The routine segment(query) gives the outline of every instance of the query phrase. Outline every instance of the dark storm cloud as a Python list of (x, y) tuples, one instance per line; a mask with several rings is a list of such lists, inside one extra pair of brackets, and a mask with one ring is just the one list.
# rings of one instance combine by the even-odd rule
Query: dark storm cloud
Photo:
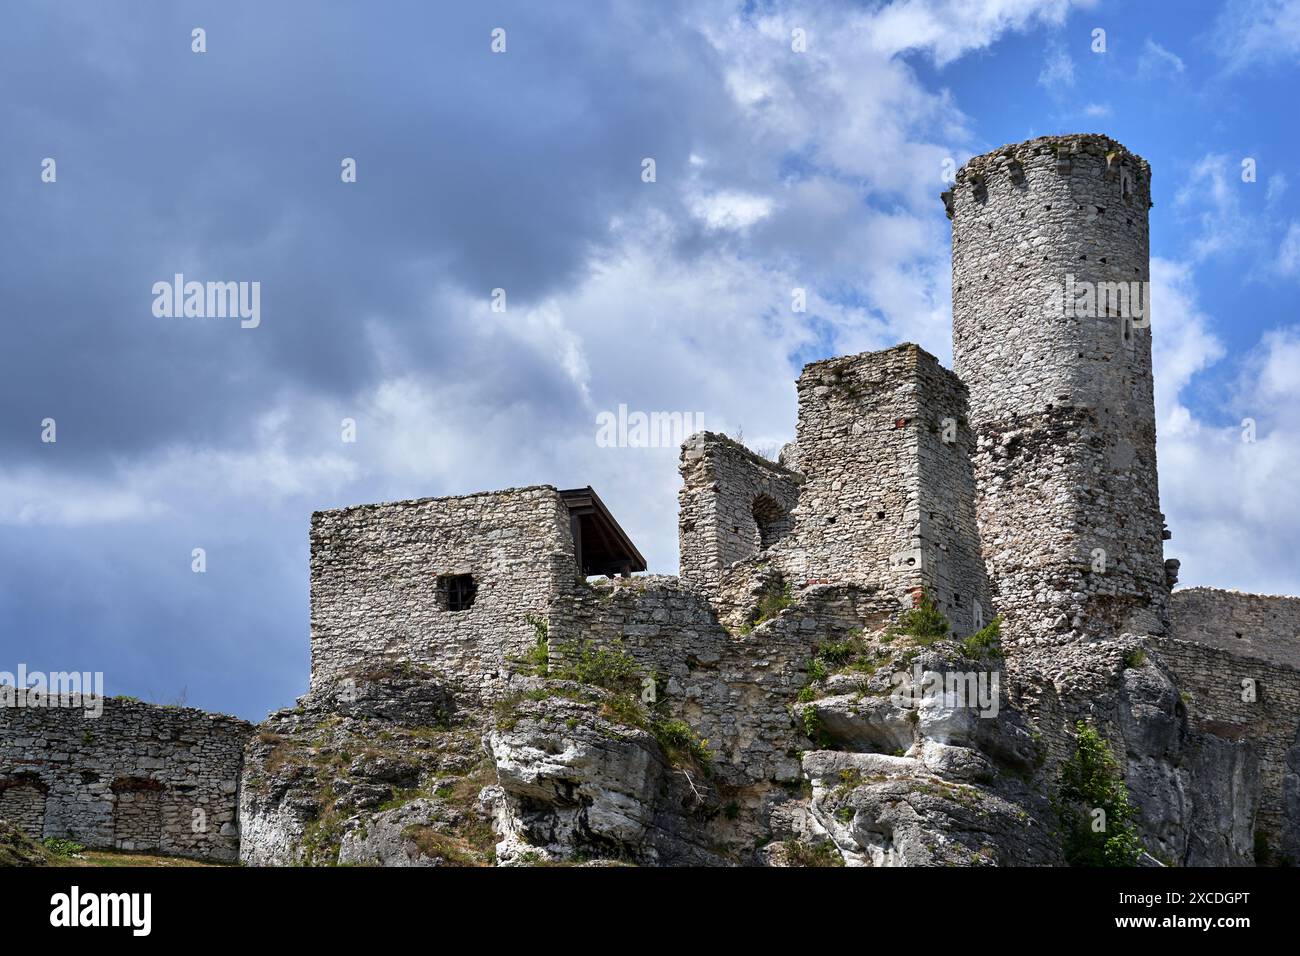
[[(11, 11), (0, 49), (8, 81), (0, 86), (0, 108), (7, 144), (0, 167), (0, 274), (10, 335), (0, 358), (0, 452), (9, 463), (33, 459), (70, 468), (175, 443), (234, 441), (273, 395), (293, 387), (346, 398), (373, 383), (380, 372), (364, 331), (367, 321), (381, 321), (411, 368), (454, 379), (465, 357), (449, 347), (465, 317), (434, 313), (436, 288), (458, 287), (484, 299), (499, 285), (516, 308), (573, 282), (593, 248), (606, 240), (609, 218), (651, 201), (673, 202), (671, 190), (648, 193), (638, 176), (642, 156), (656, 156), (662, 178), (685, 165), (691, 129), (716, 119), (721, 95), (706, 43), (686, 31), (665, 32), (665, 9), (648, 16), (628, 6), (594, 18), (582, 4), (481, 7), (421, 3), (336, 6), (105, 4), (69, 12), (32, 2)], [(151, 286), (179, 272), (191, 280), (260, 281), (262, 326), (245, 331), (232, 321), (155, 318)], [(60, 422), (58, 455), (35, 441), (46, 415)], [(495, 25), (508, 29), (508, 53), (492, 56), (488, 36)], [(39, 162), (48, 155), (58, 162), (58, 184), (39, 182)], [(358, 183), (340, 183), (342, 157), (357, 159)], [(190, 52), (190, 29), (206, 28), (208, 53)]]

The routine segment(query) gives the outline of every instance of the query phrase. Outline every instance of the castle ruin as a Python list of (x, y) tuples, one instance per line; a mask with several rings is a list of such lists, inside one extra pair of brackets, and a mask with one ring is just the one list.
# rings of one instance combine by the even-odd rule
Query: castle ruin
[[(474, 819), (490, 826), (493, 861), (611, 857), (645, 863), (786, 863), (801, 845), (828, 846), (849, 865), (1060, 864), (1049, 805), (1055, 771), (1072, 750), (1077, 720), (1095, 723), (1120, 761), (1151, 861), (1211, 866), (1300, 858), (1300, 600), (1197, 588), (1178, 590), (1158, 495), (1148, 285), (1149, 164), (1106, 136), (1069, 134), (1004, 147), (966, 162), (943, 200), (953, 227), (953, 371), (915, 344), (810, 363), (799, 376), (796, 438), (772, 462), (724, 435), (702, 431), (682, 445), (678, 576), (643, 575), (646, 561), (593, 490), (545, 486), (318, 511), (311, 520), (311, 684), (298, 708), (275, 713), (248, 742), (237, 795), (243, 861), (253, 864), (332, 862), (404, 864), (474, 855)], [(0, 812), (39, 834), (98, 838), (109, 824), (6, 808), (18, 788), (74, 789), (82, 762), (43, 760), (33, 730), (0, 713)], [(993, 708), (900, 703), (889, 695), (890, 674), (922, 667), (940, 674), (998, 673)], [(574, 680), (573, 656), (605, 648), (634, 663), (644, 714)], [(904, 649), (897, 622), (924, 601), (948, 623), (938, 641)], [(999, 621), (1002, 649), (990, 659), (960, 642)], [(136, 772), (173, 794), (180, 785), (145, 762), (142, 739)], [(677, 760), (685, 726), (709, 761)]]

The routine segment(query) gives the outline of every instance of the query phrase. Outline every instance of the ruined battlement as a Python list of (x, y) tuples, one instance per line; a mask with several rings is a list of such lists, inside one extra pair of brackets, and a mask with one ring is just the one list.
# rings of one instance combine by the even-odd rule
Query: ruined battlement
[(970, 159), (956, 171), (952, 190), (942, 195), (950, 219), (955, 215), (959, 194), (977, 202), (985, 200), (989, 191), (1011, 190), (1027, 192), (1052, 183), (1059, 183), (1063, 177), (1099, 179), (1112, 186), (1115, 200), (1134, 210), (1146, 210), (1151, 206), (1150, 189), (1151, 168), (1147, 161), (1108, 136), (1097, 134), (1070, 134), (1045, 136), (1017, 144), (1009, 144)]
[(736, 609), (755, 582), (751, 572), (761, 567), (774, 569), (795, 589), (827, 583), (859, 584), (890, 594), (900, 608), (911, 606), (923, 590), (931, 595), (960, 634), (970, 633), (992, 618), (974, 514), (974, 485), (969, 463), (974, 446), (963, 384), (933, 356), (915, 344), (808, 363), (797, 382), (799, 409), (796, 441), (782, 453), (785, 460), (798, 461), (798, 472), (762, 458), (727, 437), (706, 432), (683, 444), (680, 526), (682, 580), (703, 590), (724, 613)]
[(763, 458), (736, 441), (718, 433), (704, 432), (689, 437), (682, 447), (680, 470), (683, 482), (679, 495), (680, 573), (683, 581), (715, 594), (727, 566), (753, 557), (785, 540), (794, 524), (791, 514), (799, 498), (803, 477), (779, 464)]
[(795, 514), (791, 561), (805, 580), (870, 584), (883, 588), (908, 607), (921, 589), (932, 594), (960, 634), (991, 618), (974, 513), (974, 488), (969, 461), (975, 443), (969, 426), (966, 387), (932, 355), (915, 344), (907, 343), (882, 351), (825, 360), (807, 365), (799, 378), (798, 457), (805, 482)]

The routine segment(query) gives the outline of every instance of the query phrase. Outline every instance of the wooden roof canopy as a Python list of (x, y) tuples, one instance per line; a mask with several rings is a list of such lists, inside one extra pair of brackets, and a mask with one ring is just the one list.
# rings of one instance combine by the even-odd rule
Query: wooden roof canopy
[(584, 576), (604, 575), (611, 577), (616, 575), (629, 576), (632, 572), (644, 572), (648, 568), (643, 557), (591, 487), (559, 491), (569, 511), (577, 566)]

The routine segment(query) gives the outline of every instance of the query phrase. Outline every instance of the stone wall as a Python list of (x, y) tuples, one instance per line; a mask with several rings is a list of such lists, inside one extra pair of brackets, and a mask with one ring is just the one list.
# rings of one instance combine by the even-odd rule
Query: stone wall
[(758, 455), (724, 435), (704, 432), (691, 436), (682, 446), (680, 470), (684, 482), (679, 494), (679, 531), (681, 580), (714, 594), (726, 568), (735, 562), (750, 558), (786, 539), (792, 526), (791, 512), (798, 500), (800, 479), (795, 473)]
[(244, 744), (254, 729), (247, 721), (188, 708), (158, 706), (119, 698), (104, 698), (102, 715), (89, 718), (81, 707), (12, 706), (0, 708), (0, 816), (17, 824), (35, 838), (68, 838), (90, 847), (154, 852), (233, 862), (238, 857), (237, 792)]
[[(311, 531), (311, 613), (312, 685), (389, 662), (406, 660), (438, 670), (461, 691), (490, 697), (501, 692), (513, 658), (522, 656), (537, 640), (529, 616), (544, 620), (550, 600), (576, 573), (568, 509), (554, 487), (538, 486), (489, 493), (361, 506), (314, 513)], [(469, 609), (451, 610), (443, 581), (462, 574), (472, 577), (476, 595)]]
[(38, 839), (43, 836), (48, 793), (48, 787), (36, 776), (28, 772), (19, 772), (0, 780), (0, 818), (9, 821), (31, 836)]
[(879, 626), (899, 609), (893, 599), (867, 587), (823, 585), (806, 589), (795, 605), (753, 628), (723, 628), (707, 599), (672, 576), (648, 576), (582, 585), (581, 593), (567, 599), (564, 617), (557, 617), (550, 644), (553, 655), (560, 657), (567, 642), (583, 639), (606, 645), (617, 641), (646, 668), (663, 678), (659, 690), (670, 713), (687, 721), (700, 736), (708, 739), (718, 773), (736, 785), (758, 781), (788, 783), (800, 779), (798, 752), (809, 744), (788, 709), (809, 681), (808, 668), (817, 647), (823, 642), (841, 640), (852, 630)]
[[(1147, 162), (1105, 136), (1077, 135), (1041, 138), (976, 157), (963, 166), (945, 199), (953, 225), (953, 368), (970, 389), (971, 420), (978, 440), (974, 460), (983, 550), (995, 601), (1008, 620), (1008, 639), (1054, 635), (1057, 642), (1124, 632), (1159, 633), (1168, 603), (1156, 469), (1149, 305), (1148, 211), (1151, 173)], [(1117, 283), (1139, 283), (1137, 300), (1122, 301)]]
[(975, 520), (974, 483), (969, 461), (974, 439), (967, 420), (965, 388), (958, 379), (918, 346), (907, 344), (879, 352), (832, 359), (807, 365), (799, 380), (798, 461), (804, 480), (790, 542), (782, 547), (794, 580), (857, 583), (883, 588), (902, 601), (922, 587), (932, 595), (959, 634), (967, 634), (992, 617)]
[(1155, 648), (1177, 679), (1192, 727), (1228, 740), (1248, 740), (1259, 761), (1259, 805), (1255, 831), (1265, 834), (1271, 853), (1300, 864), (1300, 726), (1300, 670), (1283, 664), (1268, 662), (1185, 640), (1166, 638), (1153, 640)]
[(1173, 637), (1219, 648), (1237, 656), (1277, 662), (1300, 669), (1300, 598), (1254, 594), (1206, 587), (1191, 587), (1172, 592), (1170, 604), (1170, 632)]

